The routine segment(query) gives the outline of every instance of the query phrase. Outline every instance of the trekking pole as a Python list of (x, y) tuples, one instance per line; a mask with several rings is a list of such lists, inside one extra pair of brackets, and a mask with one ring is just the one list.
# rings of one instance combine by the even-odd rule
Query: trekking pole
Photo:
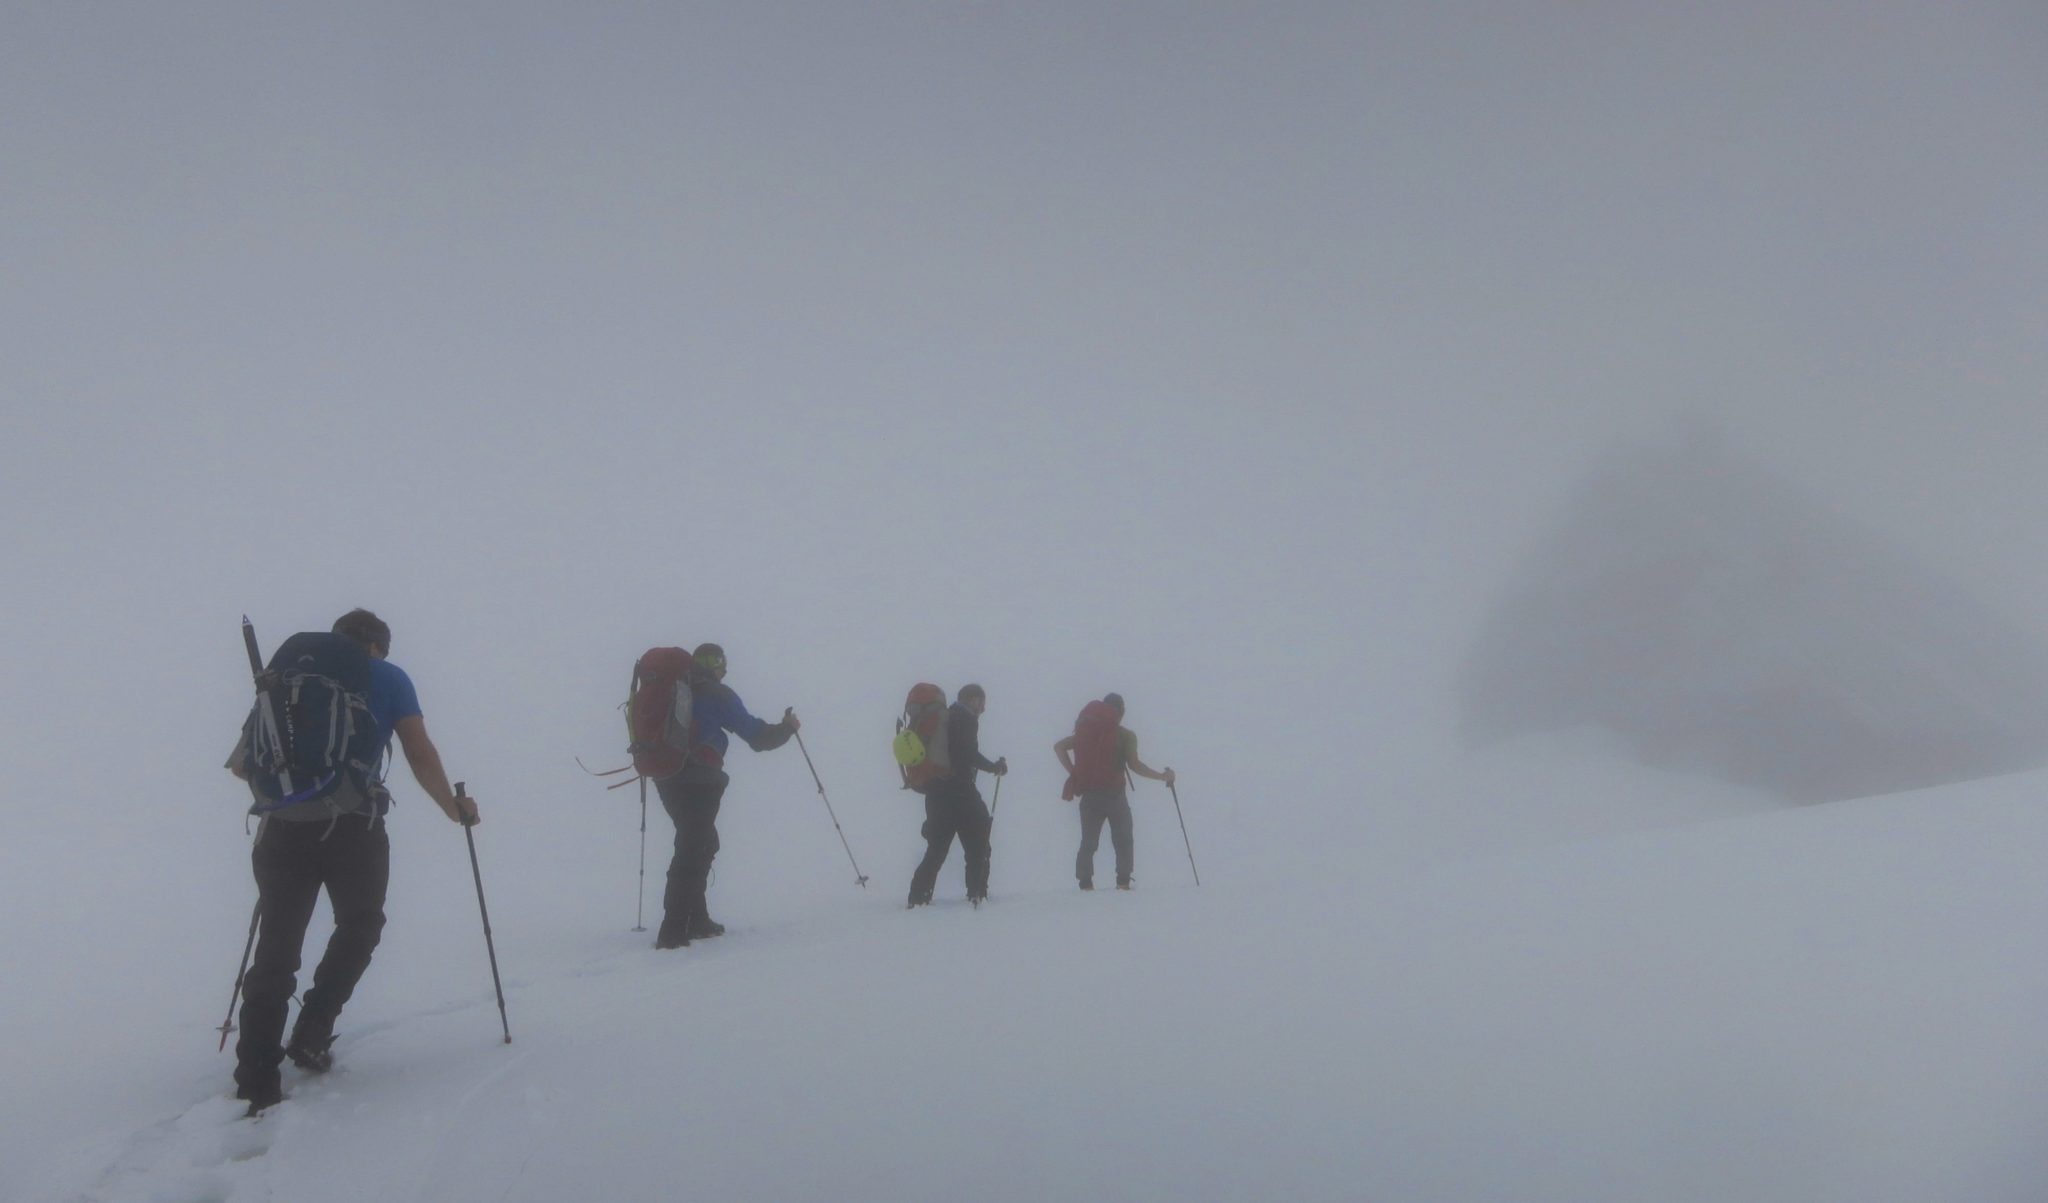
[(996, 811), (999, 804), (1001, 787), (1003, 780), (1003, 775), (997, 775), (996, 782), (990, 805), (991, 832)]
[(864, 889), (869, 879), (860, 872), (854, 855), (832, 808), (821, 780), (801, 738), (800, 732), (794, 732), (795, 736), (821, 797), (825, 804), (832, 822), (841, 839), (850, 861), (856, 873), (857, 884)]
[(257, 932), (261, 909), (260, 896), (252, 911), (248, 935), (226, 1018), (219, 1029), (221, 1036), (217, 1051), (224, 1051), (227, 1035), (235, 1030), (234, 1019), (235, 1011), (243, 985)]
[(1178, 799), (1176, 786), (1169, 782), (1169, 790), (1172, 795), (1180, 825), (1183, 832), (1184, 843), (1187, 847), (1187, 852), (1196, 885), (1200, 886), (1199, 872), (1196, 867), (1188, 837), (1184, 819)]
[(640, 779), (640, 800), (641, 804), (640, 835), (639, 896), (636, 906), (636, 924), (632, 931), (637, 932), (644, 932), (644, 895), (647, 821), (647, 804), (646, 779), (643, 775)]
[[(495, 955), (494, 943), (484, 895), (473, 836), (474, 821), (464, 819), (462, 823), (464, 829), (479, 901), (480, 912), (504, 1034), (504, 1043), (512, 1043), (501, 981)], [(466, 799), (463, 782), (455, 782), (455, 795), (458, 801)]]

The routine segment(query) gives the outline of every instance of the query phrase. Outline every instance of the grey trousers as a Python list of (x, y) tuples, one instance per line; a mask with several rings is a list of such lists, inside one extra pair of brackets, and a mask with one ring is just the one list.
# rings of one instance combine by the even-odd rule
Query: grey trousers
[(1099, 846), (1101, 827), (1107, 820), (1114, 852), (1118, 884), (1128, 884), (1132, 875), (1134, 850), (1132, 814), (1126, 791), (1117, 790), (1083, 791), (1079, 798), (1081, 841), (1076, 862), (1076, 878), (1082, 884), (1092, 884), (1094, 857)]

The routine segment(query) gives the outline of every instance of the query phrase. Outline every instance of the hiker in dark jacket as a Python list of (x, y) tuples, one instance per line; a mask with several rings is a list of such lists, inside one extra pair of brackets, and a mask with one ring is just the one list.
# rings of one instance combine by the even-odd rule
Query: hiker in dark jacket
[(721, 936), (726, 928), (709, 917), (706, 896), (709, 872), (720, 845), (715, 821), (729, 778), (722, 766), (728, 746), (727, 732), (737, 735), (758, 753), (786, 744), (801, 724), (788, 708), (780, 722), (770, 724), (750, 714), (737, 694), (723, 683), (727, 662), (722, 647), (707, 642), (694, 651), (690, 677), (693, 706), (692, 720), (697, 742), (684, 769), (654, 782), (661, 801), (676, 827), (674, 851), (664, 894), (664, 915), (654, 947), (661, 949), (685, 947), (691, 940)]
[(1127, 774), (1131, 773), (1172, 786), (1176, 780), (1173, 769), (1154, 770), (1138, 758), (1136, 734), (1120, 723), (1124, 713), (1124, 698), (1112, 691), (1102, 700), (1114, 717), (1114, 743), (1107, 748), (1104, 763), (1097, 765), (1077, 764), (1076, 754), (1078, 735), (1066, 736), (1055, 745), (1054, 752), (1069, 776), (1068, 799), (1078, 798), (1082, 835), (1076, 861), (1076, 875), (1080, 890), (1093, 890), (1093, 866), (1103, 824), (1108, 823), (1115, 857), (1117, 889), (1130, 890), (1134, 863), (1134, 842), (1132, 814), (1126, 790)]
[[(244, 980), (236, 1068), (237, 1097), (249, 1102), (252, 1115), (283, 1099), (280, 1063), (287, 1057), (304, 1070), (323, 1073), (332, 1066), (333, 1025), (371, 960), (384, 926), (390, 852), (384, 817), (391, 796), (375, 781), (365, 797), (351, 782), (326, 798), (269, 811), (259, 826), (251, 860), (259, 891), (260, 935)], [(414, 686), (405, 672), (388, 661), (390, 628), (372, 612), (358, 608), (337, 620), (331, 630), (360, 644), (372, 657), (368, 707), (378, 730), (374, 745), (378, 761), (395, 733), (415, 780), (451, 820), (468, 825), (480, 821), (475, 797), (455, 795), (437, 749), (428, 735)], [(334, 929), (307, 989), (289, 1041), (282, 1040), (289, 1003), (295, 992), (303, 940), (323, 886), (333, 911)], [(238, 777), (244, 777), (241, 754), (246, 743), (238, 746), (227, 767)]]
[(975, 775), (982, 770), (1002, 777), (1007, 771), (1006, 759), (990, 761), (981, 754), (978, 741), (979, 718), (986, 708), (985, 690), (978, 684), (963, 685), (948, 713), (947, 746), (951, 768), (948, 775), (933, 782), (925, 795), (926, 820), (921, 830), (928, 848), (912, 879), (908, 905), (914, 907), (931, 903), (939, 871), (957, 834), (966, 860), (965, 873), (968, 900), (977, 904), (988, 896), (991, 814), (979, 793)]

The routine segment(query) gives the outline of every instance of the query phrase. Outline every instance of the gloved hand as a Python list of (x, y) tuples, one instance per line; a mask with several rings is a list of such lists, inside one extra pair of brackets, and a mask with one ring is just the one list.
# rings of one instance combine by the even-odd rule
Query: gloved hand
[(990, 771), (995, 776), (1003, 776), (1007, 774), (1008, 769), (1006, 757), (997, 759), (994, 766)]

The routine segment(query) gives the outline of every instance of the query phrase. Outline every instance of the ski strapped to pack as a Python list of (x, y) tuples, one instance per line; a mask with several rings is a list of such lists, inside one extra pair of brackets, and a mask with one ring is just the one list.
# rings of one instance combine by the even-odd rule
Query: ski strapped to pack
[[(246, 751), (242, 765), (254, 798), (251, 813), (263, 814), (329, 797), (347, 783), (375, 805), (380, 758), (373, 749), (379, 729), (369, 710), (369, 654), (346, 635), (305, 631), (286, 640), (265, 669), (255, 675), (257, 696), (245, 725)], [(253, 630), (244, 631), (253, 650)]]

